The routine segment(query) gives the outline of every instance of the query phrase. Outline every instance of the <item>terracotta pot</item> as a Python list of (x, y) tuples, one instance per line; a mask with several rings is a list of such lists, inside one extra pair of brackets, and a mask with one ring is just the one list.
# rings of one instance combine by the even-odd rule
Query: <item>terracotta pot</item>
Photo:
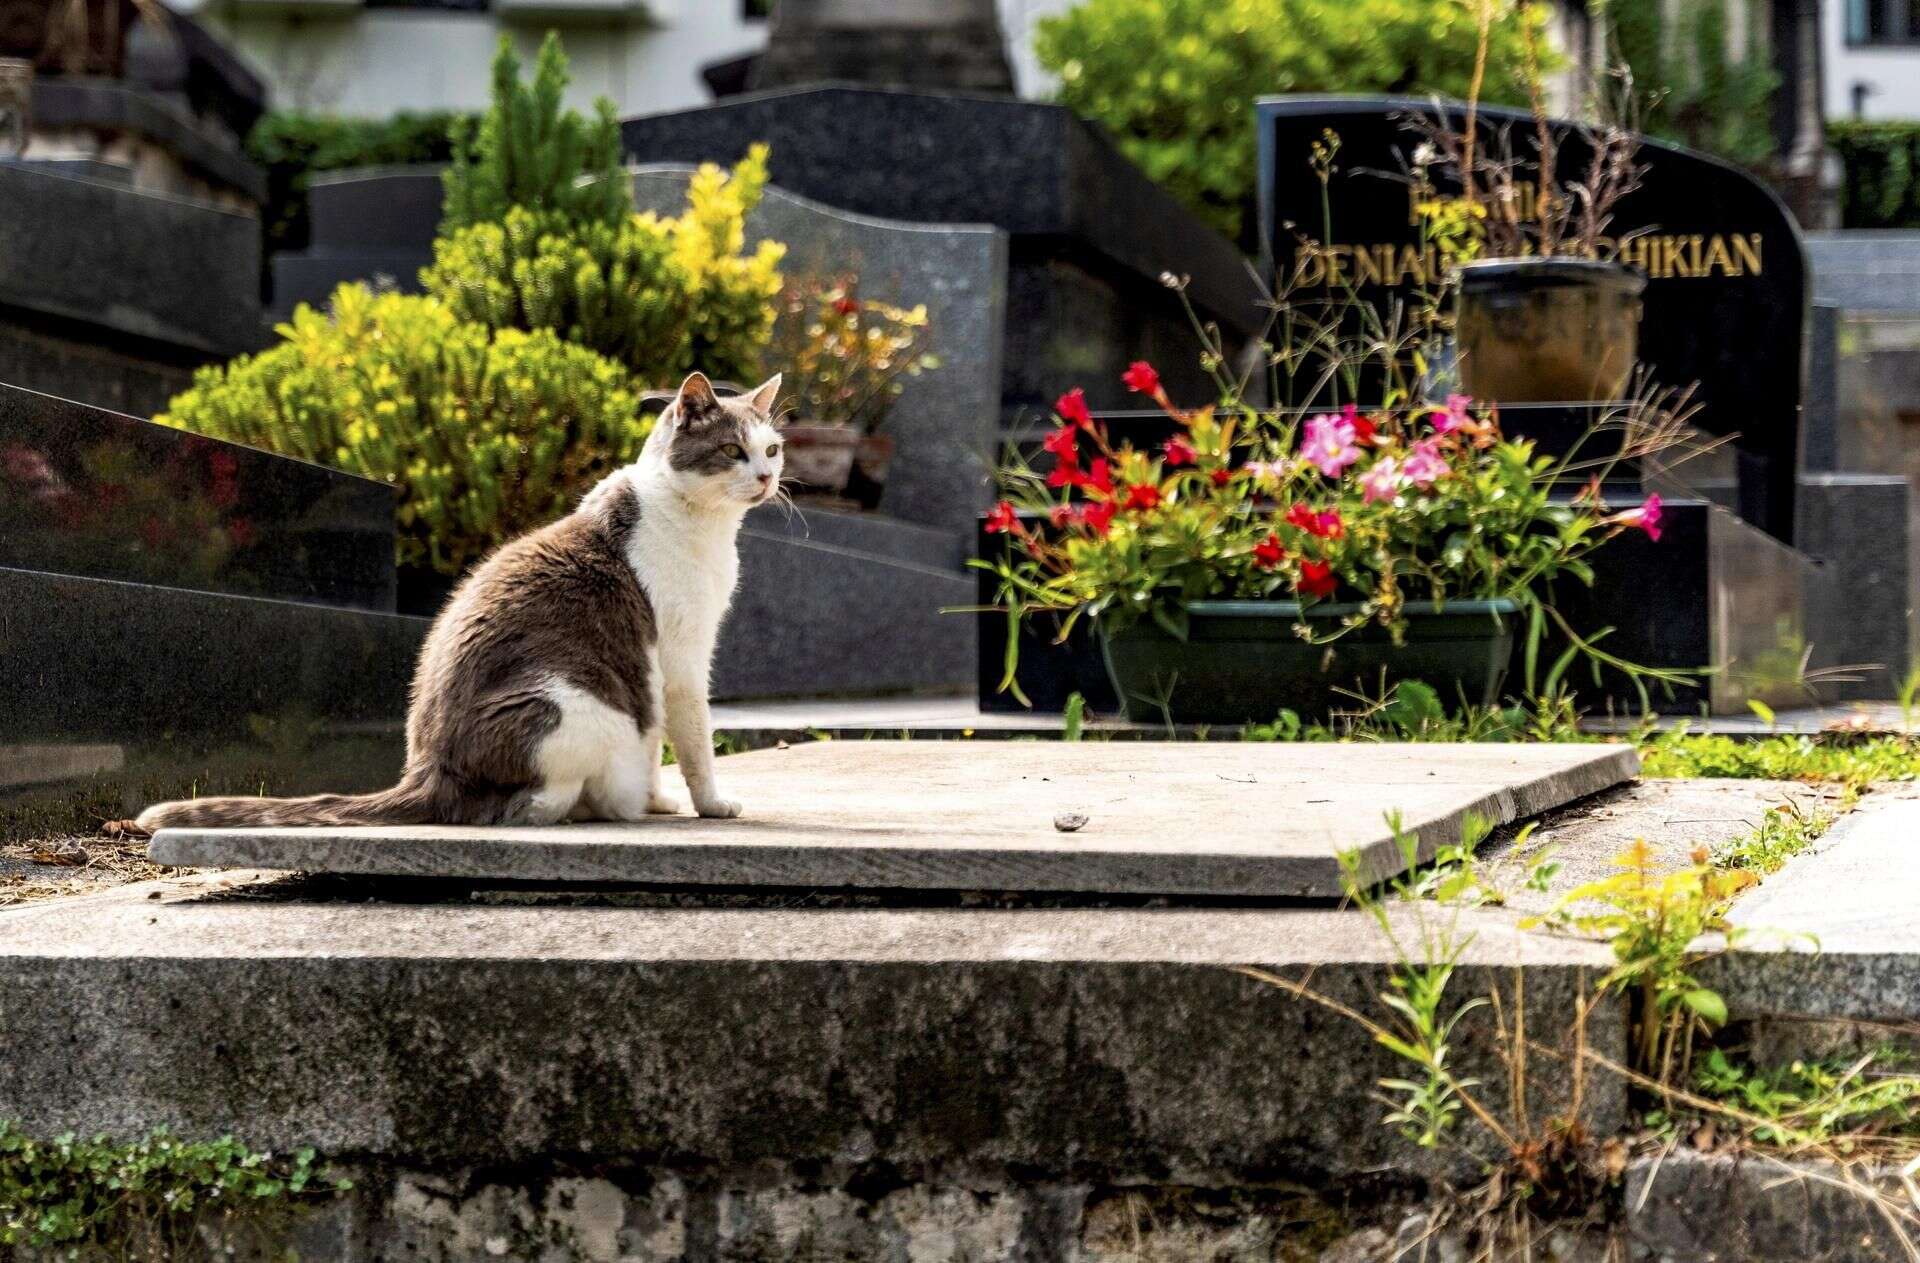
[(845, 491), (861, 439), (858, 431), (849, 427), (791, 423), (781, 430), (785, 448), (784, 477), (794, 483), (798, 491), (817, 494), (840, 495)]
[(1462, 386), (1474, 399), (1494, 403), (1550, 403), (1607, 401), (1621, 398), (1635, 363), (1644, 277), (1620, 264), (1589, 259), (1548, 257), (1476, 260), (1460, 267), (1456, 325)]

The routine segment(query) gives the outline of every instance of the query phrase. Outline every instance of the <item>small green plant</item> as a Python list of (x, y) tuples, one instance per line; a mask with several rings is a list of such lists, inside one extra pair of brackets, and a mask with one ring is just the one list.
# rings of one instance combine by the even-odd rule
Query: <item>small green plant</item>
[(1064, 707), (1063, 718), (1062, 740), (1066, 742), (1080, 742), (1084, 735), (1085, 699), (1078, 691), (1069, 695)]
[(0, 1122), (0, 1247), (58, 1251), (70, 1258), (102, 1249), (123, 1258), (163, 1263), (212, 1255), (198, 1240), (194, 1228), (205, 1224), (232, 1233), (266, 1218), (349, 1191), (352, 1182), (331, 1176), (318, 1167), (312, 1148), (280, 1156), (254, 1151), (231, 1137), (191, 1143), (161, 1128), (129, 1143), (65, 1134), (46, 1141), (31, 1137), (11, 1122)]
[(1850, 229), (1909, 229), (1920, 227), (1920, 120), (1832, 120), (1827, 125), (1827, 140), (1839, 159), (1844, 173), (1840, 190), (1841, 226)]
[(1920, 1140), (1920, 1076), (1906, 1070), (1912, 1059), (1896, 1049), (1882, 1047), (1848, 1059), (1797, 1060), (1780, 1067), (1756, 1068), (1717, 1048), (1709, 1051), (1695, 1071), (1695, 1089), (1700, 1095), (1731, 1108), (1735, 1120), (1750, 1140), (1788, 1148), (1821, 1148), (1847, 1157), (1872, 1144), (1892, 1138)]
[(345, 118), (289, 111), (276, 111), (263, 116), (247, 136), (247, 156), (267, 170), (267, 201), (260, 214), (268, 253), (305, 248), (310, 243), (309, 186), (312, 175), (340, 169), (381, 165), (440, 163), (449, 160), (453, 150), (452, 131), (457, 115), (447, 112), (401, 113), (382, 119)]
[[(1832, 813), (1806, 810), (1789, 800), (1768, 810), (1755, 829), (1715, 849), (1711, 857), (1716, 866), (1765, 876), (1778, 871), (1789, 859), (1807, 849), (1830, 828), (1835, 818)], [(1851, 803), (1843, 800), (1841, 809), (1845, 810)]]
[(1732, 897), (1757, 879), (1751, 873), (1715, 867), (1705, 848), (1695, 852), (1688, 867), (1661, 873), (1645, 840), (1638, 840), (1614, 860), (1616, 873), (1571, 890), (1551, 914), (1522, 922), (1523, 926), (1547, 923), (1602, 937), (1610, 943), (1617, 966), (1601, 980), (1600, 991), (1627, 994), (1633, 1002), (1631, 1024), (1635, 1068), (1663, 1086), (1687, 1077), (1696, 1033), (1724, 1025), (1728, 1010), (1722, 996), (1698, 982), (1692, 971), (1702, 958), (1693, 945), (1706, 931), (1722, 931), (1731, 947), (1738, 934), (1723, 918)]
[(1728, 3), (1666, 5), (1662, 0), (1607, 0), (1605, 11), (1619, 55), (1631, 69), (1633, 80), (1654, 90), (1642, 123), (1648, 132), (1749, 166), (1760, 167), (1774, 155), (1776, 146), (1769, 122), (1769, 105), (1780, 80), (1765, 49), (1765, 8), (1754, 0), (1734, 0), (1745, 7), (1746, 45), (1735, 50), (1729, 37)]
[(1684, 723), (1665, 731), (1646, 734), (1642, 740), (1642, 775), (1650, 777), (1708, 777), (1795, 780), (1812, 783), (1838, 783), (1857, 790), (1875, 781), (1912, 781), (1920, 770), (1920, 744), (1904, 734), (1778, 734), (1752, 739), (1691, 732)]
[(619, 124), (611, 101), (597, 100), (592, 121), (561, 105), (569, 76), (559, 36), (550, 32), (539, 50), (531, 83), (521, 83), (519, 62), (507, 37), (502, 37), (493, 63), (491, 105), (476, 125), (461, 117), (452, 128), (452, 162), (444, 176), (443, 233), (477, 223), (501, 221), (512, 207), (551, 215), (565, 224), (608, 223), (631, 211), (632, 197), (623, 167)]

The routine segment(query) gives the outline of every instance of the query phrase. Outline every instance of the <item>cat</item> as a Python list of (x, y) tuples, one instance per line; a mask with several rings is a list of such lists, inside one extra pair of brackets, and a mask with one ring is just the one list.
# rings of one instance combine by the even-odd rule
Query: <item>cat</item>
[(747, 511), (779, 495), (784, 443), (772, 417), (780, 375), (744, 395), (722, 398), (698, 372), (686, 378), (634, 461), (597, 484), (570, 516), (505, 544), (459, 584), (428, 633), (412, 680), (405, 769), (396, 787), (372, 794), (292, 798), (215, 797), (153, 805), (137, 818), (138, 828), (390, 824), (547, 825), (570, 819), (632, 820), (683, 810), (662, 786), (662, 739), (671, 740), (695, 811), (702, 817), (735, 818), (742, 808), (716, 786), (708, 695), (711, 655), (738, 577), (737, 532)]

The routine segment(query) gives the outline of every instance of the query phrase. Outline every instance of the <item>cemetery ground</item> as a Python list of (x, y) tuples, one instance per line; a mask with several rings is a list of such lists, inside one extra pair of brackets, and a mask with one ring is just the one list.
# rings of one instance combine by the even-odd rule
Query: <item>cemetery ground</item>
[[(82, 1243), (163, 1259), (227, 1249), (258, 1258), (843, 1259), (1912, 1258), (1915, 961), (1907, 848), (1920, 822), (1920, 750), (1900, 732), (1653, 733), (1504, 744), (1413, 741), (1376, 716), (1345, 741), (1135, 740), (1093, 726), (1068, 741), (872, 741), (746, 728), (721, 766), (753, 812), (745, 821), (569, 827), (474, 850), (444, 836), (424, 859), (379, 862), (378, 855), (430, 843), (369, 830), (208, 831), (163, 837), (157, 856), (210, 867), (157, 867), (110, 833), (14, 841), (0, 855), (0, 1043), (22, 1117), (0, 1121), (0, 1206), (61, 1178), (74, 1195), (16, 1243)], [(94, 1148), (27, 1143), (68, 1134), (113, 1137)], [(631, 867), (641, 832), (661, 868)], [(1449, 720), (1424, 736), (1486, 736)]]

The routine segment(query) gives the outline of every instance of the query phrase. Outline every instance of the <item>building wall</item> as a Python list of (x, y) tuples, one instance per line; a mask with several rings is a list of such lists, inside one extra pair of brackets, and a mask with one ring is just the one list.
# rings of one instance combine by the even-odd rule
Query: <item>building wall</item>
[(1859, 104), (1858, 115), (1870, 119), (1920, 119), (1920, 30), (1909, 31), (1906, 43), (1870, 45), (1852, 43), (1848, 37), (1849, 21), (1862, 11), (1859, 6), (1888, 0), (1828, 0), (1822, 5), (1823, 51), (1825, 66), (1825, 111), (1828, 119), (1856, 117), (1856, 85), (1866, 85), (1869, 90)]
[[(532, 16), (406, 8), (365, 9), (357, 4), (288, 3), (284, 0), (172, 0), (176, 7), (199, 15), (270, 83), (274, 107), (375, 118), (401, 110), (480, 109), (487, 103), (489, 63), (501, 32), (509, 33), (525, 58), (530, 58), (550, 24)], [(558, 24), (571, 62), (570, 101), (583, 108), (602, 95), (612, 100), (622, 116), (698, 106), (712, 99), (699, 73), (707, 64), (754, 52), (765, 44), (767, 23), (745, 17), (743, 0), (651, 0), (652, 21), (577, 18)], [(1031, 53), (1031, 27), (1039, 17), (1071, 7), (1072, 0), (998, 0), (1020, 92), (1027, 96), (1045, 95), (1052, 86)]]

